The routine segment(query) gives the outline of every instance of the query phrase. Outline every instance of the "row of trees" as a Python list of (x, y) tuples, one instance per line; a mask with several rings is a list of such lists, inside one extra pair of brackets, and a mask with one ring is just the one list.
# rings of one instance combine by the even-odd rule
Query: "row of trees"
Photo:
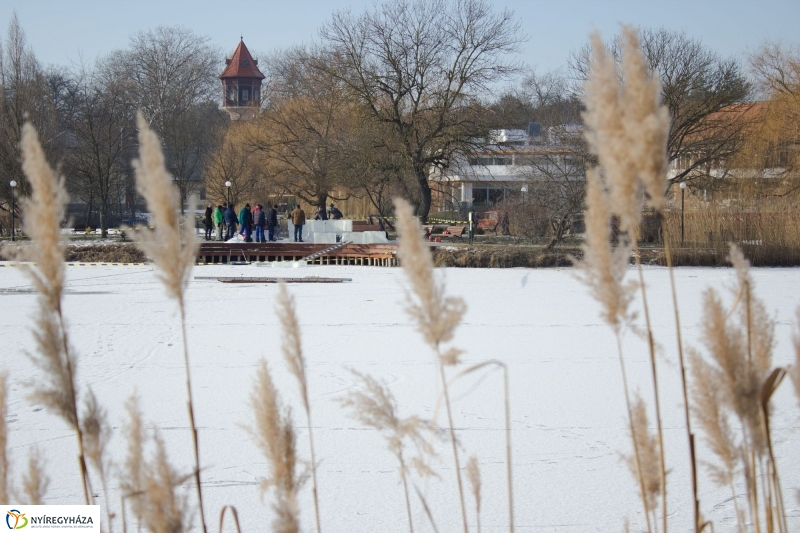
[(72, 198), (87, 205), (84, 221), (89, 222), (94, 212), (100, 229), (107, 231), (112, 213), (119, 219), (125, 209), (135, 206), (135, 190), (130, 162), (137, 152), (135, 120), (136, 109), (141, 109), (165, 143), (168, 167), (179, 186), (183, 202), (199, 189), (201, 169), (227, 126), (227, 116), (217, 105), (218, 81), (215, 75), (222, 55), (208, 46), (207, 40), (181, 28), (159, 28), (132, 36), (128, 48), (113, 52), (91, 64), (83, 63), (72, 68), (42, 67), (28, 45), (18, 19), (15, 15), (10, 23), (6, 40), (0, 51), (0, 167), (5, 178), (0, 189), (0, 209), (9, 210), (11, 192), (8, 182), (14, 179), (20, 186), (16, 194), (27, 195), (28, 189), (20, 165), (18, 141), (22, 124), (29, 119), (38, 128), (49, 158), (60, 163)]
[[(431, 172), (449, 168), (457, 155), (481, 148), (491, 129), (523, 127), (530, 122), (557, 128), (581, 123), (580, 97), (590, 55), (588, 46), (573, 54), (565, 70), (541, 73), (525, 69), (513, 59), (525, 36), (518, 21), (508, 11), (496, 12), (486, 0), (388, 0), (361, 13), (338, 12), (321, 28), (319, 43), (276, 52), (261, 61), (266, 71), (262, 109), (256, 120), (230, 123), (219, 105), (219, 74), (224, 56), (186, 28), (159, 28), (132, 36), (128, 47), (100, 59), (93, 65), (69, 69), (41, 68), (30, 50), (15, 16), (0, 54), (0, 165), (4, 175), (22, 184), (20, 192), (26, 194), (16, 141), (26, 116), (36, 125), (52, 160), (62, 162), (73, 197), (99, 213), (102, 227), (107, 227), (110, 212), (134, 204), (129, 162), (136, 152), (133, 116), (140, 108), (164, 142), (169, 166), (185, 199), (202, 185), (210, 201), (265, 201), (277, 195), (290, 195), (314, 206), (354, 197), (366, 198), (377, 212), (389, 213), (391, 196), (405, 196), (424, 219), (431, 210), (432, 193)], [(753, 76), (736, 60), (723, 58), (686, 33), (644, 28), (641, 39), (650, 67), (661, 75), (663, 97), (673, 119), (668, 145), (669, 159), (679, 170), (674, 180), (713, 186), (721, 168), (759, 168), (781, 165), (784, 181), (797, 176), (798, 49), (769, 45), (750, 58)], [(553, 232), (563, 231), (582, 200), (582, 185), (564, 184), (578, 167), (592, 164), (580, 135), (562, 138), (560, 160), (536, 159), (529, 198), (533, 207), (538, 197), (559, 221)], [(0, 188), (0, 209), (8, 209), (10, 193), (6, 179)], [(489, 96), (507, 80), (515, 83), (493, 100)], [(618, 56), (617, 39), (610, 40), (607, 47)], [(759, 112), (748, 112), (754, 99), (760, 99)]]

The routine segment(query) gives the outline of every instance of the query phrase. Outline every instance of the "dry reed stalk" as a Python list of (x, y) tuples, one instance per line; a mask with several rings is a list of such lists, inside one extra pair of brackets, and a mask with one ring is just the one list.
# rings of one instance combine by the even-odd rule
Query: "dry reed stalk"
[[(608, 211), (618, 218), (623, 241), (635, 242), (644, 196), (653, 208), (660, 210), (664, 204), (663, 196), (667, 189), (666, 170), (666, 144), (670, 123), (668, 110), (660, 104), (660, 84), (658, 77), (649, 72), (644, 54), (640, 50), (637, 32), (632, 27), (624, 26), (622, 32), (622, 60), (619, 72), (613, 56), (609, 53), (598, 34), (593, 34), (591, 68), (585, 87), (586, 112), (583, 117), (589, 129), (586, 135), (590, 148), (597, 156), (606, 181), (607, 193), (597, 212)], [(667, 532), (666, 470), (663, 443), (663, 434), (654, 343), (640, 261), (636, 253), (651, 364), (659, 447), (662, 505), (662, 529)], [(598, 224), (598, 233), (604, 233), (608, 223), (603, 221), (602, 226)], [(619, 327), (618, 322), (608, 322), (613, 326)], [(587, 206), (590, 201), (587, 190)]]
[[(513, 470), (511, 438), (510, 397), (509, 384), (509, 370), (506, 364), (498, 360), (489, 360), (469, 367), (452, 376), (448, 383), (448, 388), (459, 379), (475, 372), (481, 369), (493, 366), (502, 369), (503, 373), (504, 410), (506, 441), (506, 468), (509, 516), (509, 529), (513, 532), (515, 523), (513, 489)], [(441, 398), (437, 402), (434, 412), (438, 414)]]
[(34, 447), (29, 455), (28, 470), (23, 476), (22, 483), (22, 493), (29, 505), (43, 505), (44, 499), (49, 483), (49, 479), (46, 475), (42, 458), (38, 448)]
[(437, 282), (434, 278), (432, 257), (421, 237), (421, 229), (410, 204), (398, 197), (394, 202), (399, 240), (398, 258), (411, 286), (411, 293), (407, 293), (407, 304), (406, 311), (415, 322), (424, 339), (435, 352), (444, 396), (455, 469), (464, 533), (468, 533), (468, 526), (464, 493), (457, 443), (454, 428), (447, 381), (444, 367), (458, 364), (461, 351), (453, 347), (443, 351), (443, 344), (452, 340), (455, 329), (460, 323), (467, 308), (462, 298), (446, 296), (444, 283)]
[(229, 505), (225, 505), (222, 509), (220, 513), (219, 529), (219, 533), (222, 533), (223, 529), (226, 512), (230, 509), (234, 521), (234, 525), (236, 529), (237, 533), (241, 533), (241, 530), (238, 516), (238, 512), (235, 506)]
[[(692, 359), (694, 381), (693, 386), (698, 421), (713, 452), (723, 463), (724, 469), (712, 469), (712, 479), (720, 484), (727, 484), (738, 468), (744, 473), (750, 518), (756, 531), (761, 531), (761, 508), (763, 503), (765, 525), (768, 531), (773, 531), (776, 520), (780, 531), (786, 531), (782, 493), (769, 430), (769, 402), (784, 373), (782, 368), (771, 369), (771, 360), (774, 343), (774, 326), (761, 301), (755, 297), (748, 263), (738, 248), (731, 246), (730, 260), (736, 269), (737, 285), (734, 302), (730, 309), (725, 309), (721, 300), (713, 290), (708, 290), (705, 295), (703, 333), (702, 338), (713, 364), (694, 353)], [(741, 437), (735, 441), (728, 418), (735, 418), (741, 429)], [(767, 480), (760, 489), (758, 481), (763, 477)], [(744, 518), (738, 515), (740, 527), (744, 527)]]
[(256, 419), (254, 437), (258, 446), (263, 453), (270, 468), (270, 475), (262, 484), (262, 491), (272, 487), (276, 488), (276, 502), (272, 505), (277, 517), (273, 521), (273, 531), (277, 533), (297, 533), (299, 529), (299, 511), (297, 495), (303, 480), (296, 472), (296, 439), (290, 410), (283, 408), (268, 369), (266, 361), (262, 360), (257, 375), (257, 383), (251, 395), (251, 403)]
[(795, 393), (798, 399), (798, 404), (800, 407), (800, 306), (796, 311), (798, 327), (793, 336), (793, 341), (795, 352), (795, 364), (791, 368), (789, 374), (794, 386)]
[(155, 455), (152, 461), (145, 463), (143, 471), (144, 490), (143, 497), (143, 509), (144, 515), (138, 517), (151, 533), (178, 533), (192, 530), (190, 516), (187, 511), (187, 504), (184, 497), (179, 495), (175, 489), (192, 477), (179, 475), (168, 461), (164, 444), (157, 432), (153, 437), (155, 445)]
[(430, 431), (431, 424), (415, 416), (400, 418), (397, 414), (397, 407), (395, 399), (388, 387), (370, 376), (351, 370), (365, 387), (366, 392), (356, 391), (352, 392), (340, 400), (342, 406), (350, 408), (352, 415), (365, 425), (376, 429), (382, 433), (387, 441), (389, 450), (398, 461), (403, 488), (410, 531), (414, 532), (407, 478), (408, 470), (404, 455), (405, 441), (409, 439), (415, 447), (418, 454), (413, 463), (424, 476), (431, 471), (423, 457), (435, 454), (423, 431)]
[[(132, 499), (132, 508), (134, 516), (141, 517), (144, 513), (144, 501), (142, 496), (144, 492), (144, 448), (146, 437), (142, 422), (142, 416), (139, 406), (138, 398), (135, 394), (126, 401), (125, 406), (129, 419), (129, 424), (125, 427), (127, 446), (127, 454), (120, 481), (124, 501), (128, 499)], [(126, 522), (123, 516), (123, 527), (127, 527)], [(123, 502), (123, 515), (125, 507)]]
[(107, 530), (112, 532), (112, 513), (110, 509), (105, 460), (105, 453), (110, 433), (106, 412), (98, 403), (93, 391), (87, 387), (87, 391), (84, 401), (84, 411), (81, 421), (85, 444), (85, 449), (87, 457), (99, 474), (105, 497), (104, 506), (106, 517)]
[(38, 314), (36, 318), (36, 328), (33, 332), (37, 347), (37, 354), (28, 354), (32, 361), (44, 374), (31, 395), (32, 400), (40, 403), (59, 416), (75, 431), (78, 442), (78, 457), (85, 503), (92, 504), (93, 500), (84, 452), (84, 440), (78, 412), (78, 390), (76, 380), (77, 361), (68, 340), (61, 304), (65, 278), (64, 253), (60, 226), (68, 199), (63, 178), (55, 173), (47, 162), (35, 129), (29, 122), (23, 126), (20, 144), (23, 160), (22, 167), (31, 186), (32, 193), (30, 199), (23, 201), (23, 230), (31, 239), (33, 246), (18, 249), (15, 254), (16, 259), (34, 262), (36, 266), (23, 268), (37, 292)]
[(0, 505), (5, 505), (10, 504), (8, 488), (8, 470), (9, 464), (7, 452), (7, 417), (8, 413), (7, 404), (7, 374), (4, 372), (0, 372)]
[[(171, 176), (166, 169), (159, 140), (140, 112), (136, 114), (139, 131), (140, 158), (132, 161), (136, 176), (137, 190), (145, 199), (153, 217), (154, 229), (136, 228), (132, 235), (138, 248), (154, 261), (157, 273), (169, 296), (177, 301), (180, 313), (183, 350), (188, 400), (187, 404), (193, 444), (195, 464), (194, 474), (198, 498), (202, 530), (207, 532), (202, 492), (198, 431), (195, 420), (186, 328), (185, 292), (189, 281), (198, 246), (195, 233), (193, 216), (187, 216), (182, 228), (178, 217), (180, 198)], [(194, 214), (195, 200), (190, 199), (188, 211)]]
[(632, 409), (632, 437), (639, 454), (638, 462), (633, 458), (628, 458), (629, 467), (635, 476), (639, 477), (644, 482), (646, 512), (652, 513), (654, 524), (656, 520), (655, 514), (658, 507), (658, 500), (661, 494), (661, 481), (659, 455), (659, 443), (657, 437), (650, 433), (649, 424), (646, 405), (640, 395), (635, 394)]
[(481, 510), (481, 482), (480, 471), (477, 459), (477, 457), (473, 455), (469, 459), (467, 463), (467, 477), (471, 485), (473, 496), (475, 500), (477, 528), (478, 533), (481, 533), (481, 524), (480, 520)]
[(692, 430), (687, 376), (683, 347), (680, 317), (669, 239), (666, 226), (662, 217), (662, 230), (664, 237), (665, 253), (670, 280), (670, 287), (674, 313), (681, 380), (684, 409), (684, 413), (689, 449), (693, 502), (694, 533), (700, 533), (704, 527), (704, 521), (701, 514), (698, 493), (697, 462), (695, 437)]
[(321, 526), (319, 510), (315, 452), (313, 438), (313, 430), (304, 356), (302, 350), (300, 331), (293, 298), (288, 292), (285, 283), (281, 282), (279, 286), (278, 303), (278, 313), (283, 332), (282, 352), (291, 372), (295, 377), (299, 385), (304, 408), (307, 416), (309, 441), (311, 460), (312, 490), (315, 512), (316, 527), (317, 533), (321, 532)]

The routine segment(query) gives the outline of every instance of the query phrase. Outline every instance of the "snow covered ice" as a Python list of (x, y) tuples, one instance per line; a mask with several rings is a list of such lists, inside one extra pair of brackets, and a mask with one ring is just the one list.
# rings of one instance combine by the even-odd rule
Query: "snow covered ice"
[[(569, 269), (443, 269), (449, 294), (465, 297), (469, 309), (453, 344), (465, 350), (465, 366), (494, 358), (509, 364), (516, 524), (519, 531), (622, 531), (627, 518), (635, 532), (644, 524), (635, 482), (621, 456), (631, 449), (614, 334), (599, 318), (599, 307)], [(434, 357), (404, 313), (406, 278), (400, 268), (318, 266), (301, 270), (303, 275), (353, 278), (351, 283), (293, 285), (307, 365), (318, 469), (321, 529), (328, 532), (408, 531), (397, 463), (379, 434), (352, 419), (336, 400), (358, 385), (349, 368), (385, 381), (397, 399), (401, 416), (433, 417), (440, 389)], [(236, 506), (244, 531), (264, 531), (272, 517), (270, 494), (261, 497), (259, 485), (269, 469), (247, 430), (253, 420), (249, 399), (260, 358), (266, 358), (285, 403), (292, 405), (300, 458), (309, 459), (306, 423), (296, 381), (287, 369), (280, 350), (281, 332), (275, 308), (277, 285), (224, 284), (211, 280), (192, 280), (188, 290), (188, 338), (208, 524), (215, 531), (223, 505)], [(124, 460), (125, 401), (136, 391), (148, 426), (160, 428), (171, 461), (182, 472), (191, 472), (192, 458), (179, 318), (151, 266), (69, 267), (65, 310), (70, 340), (79, 358), (78, 379), (81, 387), (90, 386), (106, 410), (113, 429), (109, 455), (119, 464)], [(24, 354), (34, 349), (31, 328), (36, 299), (18, 268), (0, 268), (0, 326), (5, 350), (1, 365), (9, 380), (8, 420), (12, 486), (19, 487), (31, 447), (40, 448), (50, 481), (45, 504), (82, 504), (75, 435), (59, 418), (26, 399), (38, 372)], [(460, 439), (462, 464), (473, 454), (478, 457), (483, 481), (482, 530), (507, 530), (504, 424), (501, 371), (487, 370), (453, 384), (454, 422)], [(659, 363), (668, 475), (670, 530), (690, 531), (692, 516), (688, 455), (667, 269), (647, 267), (645, 274), (656, 341), (661, 345)], [(800, 445), (797, 400), (788, 379), (774, 396), (773, 439), (784, 490), (790, 530), (800, 530), (800, 510), (794, 493), (800, 486)], [(776, 320), (774, 366), (792, 364), (800, 269), (752, 269), (757, 291)], [(732, 269), (679, 268), (675, 271), (685, 343), (699, 348), (702, 291), (709, 286), (724, 290), (735, 282)], [(460, 531), (461, 521), (449, 442), (441, 441), (433, 466), (441, 479), (411, 477), (432, 510), (439, 532)], [(704, 515), (715, 522), (716, 532), (736, 530), (731, 491), (714, 486), (700, 467), (700, 500)], [(632, 386), (652, 405), (649, 358), (644, 342), (627, 334), (624, 348)], [(284, 274), (248, 266), (200, 266), (193, 276), (259, 276)], [(302, 491), (301, 516), (303, 532), (315, 528), (309, 484)], [(415, 531), (432, 531), (418, 497), (411, 490)], [(109, 502), (119, 517), (120, 491), (115, 472), (111, 482)], [(191, 480), (184, 489), (191, 505), (196, 505)], [(700, 445), (699, 460), (714, 460), (705, 446)], [(474, 504), (467, 493), (468, 514), (474, 529)], [(100, 503), (107, 496), (94, 484)]]

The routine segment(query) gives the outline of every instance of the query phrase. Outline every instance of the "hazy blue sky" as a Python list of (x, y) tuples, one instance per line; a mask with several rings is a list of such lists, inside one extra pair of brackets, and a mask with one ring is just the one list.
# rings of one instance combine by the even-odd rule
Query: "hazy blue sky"
[[(183, 25), (211, 39), (211, 43), (230, 55), (242, 34), (251, 51), (265, 53), (281, 47), (311, 41), (317, 37), (317, 31), (335, 9), (350, 9), (359, 13), (372, 4), (372, 0), (264, 0), (258, 1), (188, 0), (0, 0), (0, 34), (4, 41), (8, 23), (15, 9), (37, 57), (42, 63), (68, 65), (82, 56), (89, 61), (114, 49), (125, 47), (131, 34), (160, 25)], [(570, 53), (584, 44), (590, 31), (599, 30), (606, 38), (615, 33), (621, 23), (686, 31), (723, 55), (743, 57), (766, 39), (779, 39), (800, 44), (800, 1), (796, 0), (673, 0), (665, 3), (640, 0), (498, 0), (493, 3), (498, 10), (508, 8), (516, 13), (529, 40), (524, 44), (519, 59), (542, 70), (564, 66)]]

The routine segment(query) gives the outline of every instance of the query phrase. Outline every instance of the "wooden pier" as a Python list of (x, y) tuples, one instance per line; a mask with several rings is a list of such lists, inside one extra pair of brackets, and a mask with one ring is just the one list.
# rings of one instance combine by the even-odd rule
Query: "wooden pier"
[(197, 255), (197, 264), (237, 264), (263, 262), (304, 261), (309, 264), (324, 265), (352, 265), (397, 267), (396, 251), (398, 244), (392, 243), (370, 244), (347, 244), (329, 251), (331, 244), (322, 244), (281, 242), (263, 243), (228, 243), (202, 242)]

